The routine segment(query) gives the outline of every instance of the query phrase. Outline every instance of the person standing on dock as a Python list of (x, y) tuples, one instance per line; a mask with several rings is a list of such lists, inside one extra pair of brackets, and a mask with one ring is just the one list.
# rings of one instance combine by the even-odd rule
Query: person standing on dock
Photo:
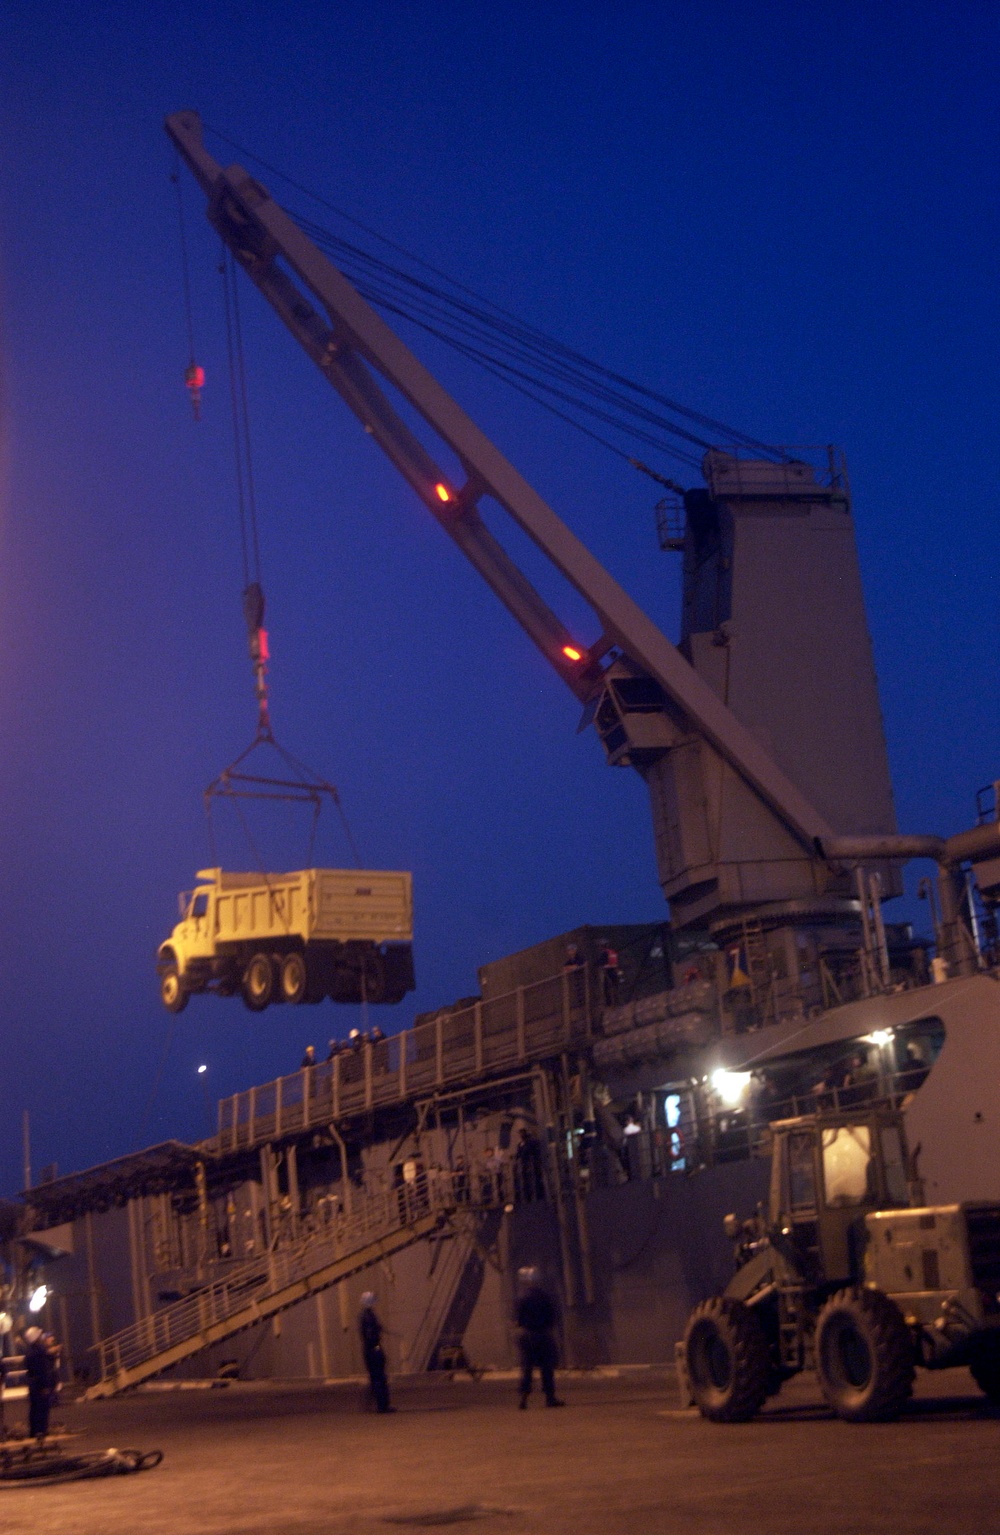
[(375, 1311), (375, 1294), (369, 1290), (362, 1295), (359, 1325), (364, 1360), (376, 1409), (379, 1415), (395, 1411), (390, 1404), (385, 1357), (381, 1342), (383, 1329)]
[(556, 1310), (552, 1297), (542, 1285), (537, 1268), (528, 1266), (518, 1269), (518, 1279), (521, 1292), (516, 1311), (517, 1332), (521, 1363), (519, 1391), (519, 1408), (525, 1410), (531, 1393), (534, 1367), (538, 1367), (547, 1407), (560, 1407), (566, 1404), (555, 1396), (554, 1371), (558, 1352), (554, 1334)]
[(25, 1331), (24, 1367), (27, 1378), (29, 1409), (29, 1435), (42, 1443), (48, 1434), (50, 1410), (58, 1388), (59, 1346), (37, 1326), (30, 1326)]

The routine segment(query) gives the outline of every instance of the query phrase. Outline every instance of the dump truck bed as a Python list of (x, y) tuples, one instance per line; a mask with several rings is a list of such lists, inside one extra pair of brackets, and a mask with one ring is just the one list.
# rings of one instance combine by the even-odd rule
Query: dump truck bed
[(249, 939), (296, 936), (306, 942), (323, 941), (383, 943), (412, 941), (412, 879), (409, 872), (356, 870), (310, 869), (286, 873), (252, 874), (213, 870), (199, 871), (198, 879), (215, 888), (211, 933), (216, 943), (242, 942)]

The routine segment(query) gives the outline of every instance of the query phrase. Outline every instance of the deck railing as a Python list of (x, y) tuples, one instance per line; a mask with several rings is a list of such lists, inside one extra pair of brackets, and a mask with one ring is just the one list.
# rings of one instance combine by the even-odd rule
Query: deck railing
[(218, 1107), (217, 1148), (223, 1154), (438, 1089), (501, 1073), (555, 1055), (568, 1047), (587, 1043), (594, 1035), (597, 1012), (595, 989), (589, 971), (581, 967), (462, 1009), (444, 1011), (431, 1020), (380, 1041), (342, 1050), (333, 1058), (221, 1100)]
[(734, 1106), (700, 1112), (691, 1093), (678, 1097), (676, 1120), (651, 1132), (648, 1128), (634, 1138), (634, 1151), (623, 1145), (623, 1160), (631, 1177), (657, 1177), (672, 1173), (689, 1173), (728, 1162), (743, 1161), (756, 1156), (770, 1157), (772, 1123), (819, 1113), (852, 1113), (878, 1109), (905, 1109), (928, 1075), (927, 1067), (914, 1065), (896, 1072), (886, 1072), (853, 1085), (821, 1085), (802, 1093), (758, 1099), (750, 1098)]

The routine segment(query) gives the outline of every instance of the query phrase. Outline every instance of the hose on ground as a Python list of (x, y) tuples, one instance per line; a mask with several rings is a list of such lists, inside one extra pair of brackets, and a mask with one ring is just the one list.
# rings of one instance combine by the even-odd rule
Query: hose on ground
[(38, 1454), (15, 1460), (0, 1454), (0, 1487), (23, 1486), (42, 1486), (113, 1475), (126, 1474), (152, 1469), (161, 1463), (164, 1453), (159, 1450), (146, 1451), (110, 1448), (106, 1450), (73, 1454)]

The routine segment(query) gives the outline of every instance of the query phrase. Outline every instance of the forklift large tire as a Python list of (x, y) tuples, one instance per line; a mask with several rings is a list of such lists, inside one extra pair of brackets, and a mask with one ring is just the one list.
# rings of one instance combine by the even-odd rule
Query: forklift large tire
[(265, 1010), (273, 999), (275, 987), (275, 972), (270, 956), (264, 953), (256, 953), (250, 960), (244, 972), (242, 983), (242, 994), (245, 1005), (251, 1010), (257, 1012)]
[(758, 1412), (768, 1394), (771, 1378), (770, 1350), (764, 1330), (757, 1315), (740, 1301), (723, 1297), (715, 1297), (700, 1304), (692, 1314), (685, 1333), (684, 1346), (692, 1397), (704, 1417), (717, 1422), (740, 1422), (749, 1420)]
[(977, 1385), (991, 1403), (1000, 1406), (1000, 1331), (993, 1330), (984, 1334), (974, 1342), (969, 1361), (970, 1370)]
[(187, 1005), (189, 995), (180, 977), (176, 964), (168, 964), (160, 975), (160, 996), (164, 1006), (173, 1013), (180, 1013)]
[(913, 1339), (899, 1308), (882, 1292), (868, 1288), (849, 1288), (835, 1293), (821, 1311), (816, 1325), (815, 1344), (816, 1368), (823, 1395), (839, 1417), (851, 1422), (885, 1421), (897, 1417), (912, 1392), (915, 1363)]
[(281, 961), (279, 976), (279, 984), (282, 1000), (290, 1004), (299, 1004), (307, 1000), (308, 982), (307, 966), (305, 957), (300, 951), (293, 951), (284, 955)]

